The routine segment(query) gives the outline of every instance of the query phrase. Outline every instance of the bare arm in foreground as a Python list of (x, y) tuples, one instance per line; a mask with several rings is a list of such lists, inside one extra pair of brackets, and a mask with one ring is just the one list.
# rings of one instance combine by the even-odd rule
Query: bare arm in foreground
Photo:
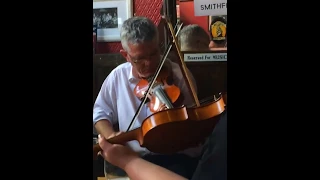
[(162, 167), (149, 162), (141, 158), (134, 152), (129, 148), (121, 145), (108, 143), (106, 140), (99, 135), (99, 144), (103, 151), (101, 154), (107, 161), (125, 170), (129, 177), (133, 180), (164, 180), (162, 179), (171, 180), (186, 180), (185, 178), (166, 169)]

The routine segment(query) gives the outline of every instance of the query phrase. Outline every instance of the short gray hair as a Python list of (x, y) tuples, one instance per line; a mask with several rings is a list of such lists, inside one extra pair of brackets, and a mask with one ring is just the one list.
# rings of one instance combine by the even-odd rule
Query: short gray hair
[(121, 28), (120, 35), (122, 47), (127, 51), (129, 50), (128, 43), (133, 44), (137, 44), (154, 40), (156, 38), (157, 42), (158, 40), (158, 30), (156, 26), (149, 18), (140, 16), (135, 16), (133, 17), (128, 19), (124, 21), (122, 26)]
[(210, 40), (209, 34), (200, 26), (197, 24), (191, 24), (182, 28), (178, 35), (178, 42), (181, 48), (181, 49), (188, 48), (186, 49), (198, 48), (196, 47), (195, 47), (199, 41), (204, 41), (202, 42), (207, 43), (207, 46), (209, 46)]

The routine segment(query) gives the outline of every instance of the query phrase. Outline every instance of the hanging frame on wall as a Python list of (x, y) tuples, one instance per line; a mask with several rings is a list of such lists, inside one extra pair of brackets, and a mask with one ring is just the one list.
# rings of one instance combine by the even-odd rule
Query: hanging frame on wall
[(96, 25), (97, 29), (97, 42), (119, 42), (120, 40), (120, 30), (124, 21), (133, 16), (133, 5), (132, 0), (93, 0), (93, 25)]
[(225, 21), (226, 23), (227, 21), (227, 15), (222, 15), (220, 16), (208, 16), (208, 26), (209, 30), (212, 24), (212, 21), (219, 17), (223, 18)]

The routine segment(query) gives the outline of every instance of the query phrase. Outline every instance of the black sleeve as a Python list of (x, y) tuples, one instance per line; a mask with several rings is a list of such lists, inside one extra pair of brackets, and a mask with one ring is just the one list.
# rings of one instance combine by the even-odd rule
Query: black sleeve
[(227, 112), (221, 115), (221, 118), (214, 129), (211, 135), (205, 143), (202, 156), (195, 171), (193, 175), (192, 180), (227, 180)]

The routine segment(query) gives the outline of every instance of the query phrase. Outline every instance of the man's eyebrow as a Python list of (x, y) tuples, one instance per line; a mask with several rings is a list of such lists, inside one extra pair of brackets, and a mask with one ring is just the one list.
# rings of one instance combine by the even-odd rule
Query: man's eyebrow
[(153, 52), (146, 56), (147, 55), (139, 55), (136, 57), (131, 56), (135, 59), (140, 59), (150, 56), (154, 55), (159, 51), (157, 49), (153, 51)]

